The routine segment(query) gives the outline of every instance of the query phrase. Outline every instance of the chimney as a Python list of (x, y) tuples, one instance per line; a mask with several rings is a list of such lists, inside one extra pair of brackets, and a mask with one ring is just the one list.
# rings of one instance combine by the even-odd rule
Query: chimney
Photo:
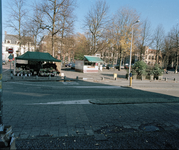
[(7, 31), (5, 31), (5, 36), (7, 33)]

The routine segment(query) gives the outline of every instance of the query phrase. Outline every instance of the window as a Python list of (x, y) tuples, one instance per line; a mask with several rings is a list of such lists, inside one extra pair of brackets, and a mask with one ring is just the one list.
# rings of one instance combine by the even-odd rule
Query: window
[(6, 43), (9, 44), (11, 43), (11, 40), (6, 40)]
[(16, 41), (16, 44), (20, 44), (20, 42), (18, 41)]

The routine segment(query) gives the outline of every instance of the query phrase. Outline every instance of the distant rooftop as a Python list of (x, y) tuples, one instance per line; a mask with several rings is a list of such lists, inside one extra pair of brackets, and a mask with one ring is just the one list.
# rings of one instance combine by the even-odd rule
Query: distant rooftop
[[(16, 42), (19, 42), (19, 38), (18, 35), (7, 34), (5, 31), (5, 36), (4, 43), (7, 43), (5, 42), (9, 40), (10, 42), (10, 44), (19, 44)], [(33, 38), (31, 37), (23, 37), (22, 45), (23, 44), (27, 44), (25, 43), (29, 42), (33, 43)]]
[(5, 34), (4, 44), (7, 40), (10, 40), (11, 42), (11, 44), (17, 44), (18, 39), (18, 35)]

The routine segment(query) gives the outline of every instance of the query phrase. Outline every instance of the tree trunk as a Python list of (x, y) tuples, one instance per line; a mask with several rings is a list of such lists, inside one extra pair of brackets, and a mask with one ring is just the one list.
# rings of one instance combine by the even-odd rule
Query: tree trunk
[(54, 58), (54, 37), (52, 33), (52, 55)]
[(176, 64), (175, 69), (175, 73), (179, 73), (177, 72), (178, 66), (178, 52), (176, 52)]

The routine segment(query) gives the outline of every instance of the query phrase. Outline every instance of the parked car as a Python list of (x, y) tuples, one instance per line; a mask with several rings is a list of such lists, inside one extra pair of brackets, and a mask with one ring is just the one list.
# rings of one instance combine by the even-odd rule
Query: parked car
[[(129, 69), (129, 64), (127, 62), (124, 66), (125, 69)], [(131, 64), (131, 67), (135, 65), (133, 64)]]
[(75, 69), (75, 64), (73, 63), (72, 62), (71, 69)]
[(119, 64), (117, 64), (113, 66), (117, 69), (119, 69)]
[(106, 65), (104, 63), (102, 66), (103, 69), (106, 69)]
[(4, 59), (2, 62), (3, 65), (6, 65), (6, 61)]
[(69, 64), (65, 64), (65, 67), (71, 67), (72, 65), (72, 63), (67, 63)]
[(129, 64), (127, 62), (124, 66), (125, 69), (129, 69)]
[(110, 64), (109, 63), (106, 67), (106, 69), (109, 69), (114, 68), (114, 65)]
[(68, 67), (71, 67), (72, 65), (72, 63), (70, 63), (69, 62)]

